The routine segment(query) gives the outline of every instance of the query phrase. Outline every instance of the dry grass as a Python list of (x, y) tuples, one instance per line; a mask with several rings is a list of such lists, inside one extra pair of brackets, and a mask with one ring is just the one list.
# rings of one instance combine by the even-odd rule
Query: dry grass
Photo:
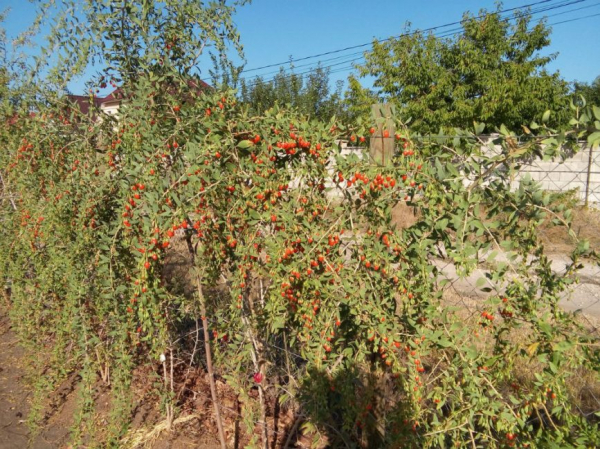
[(152, 428), (141, 428), (130, 434), (125, 438), (121, 442), (124, 448), (130, 449), (149, 448), (153, 447), (163, 433), (195, 419), (200, 419), (199, 415), (192, 414), (175, 419), (172, 424), (171, 429), (169, 429), (168, 421), (164, 420), (158, 423)]
[[(590, 419), (594, 413), (600, 411), (600, 378), (599, 373), (586, 367), (581, 366), (567, 376), (565, 381), (567, 392), (571, 399), (571, 406), (584, 417)], [(479, 317), (484, 308), (483, 301), (469, 298), (464, 296), (452, 289), (446, 289), (443, 294), (442, 305), (450, 305), (458, 308), (455, 313), (457, 318), (471, 328), (476, 328)], [(520, 362), (514, 364), (513, 381), (520, 386), (532, 385), (535, 380), (535, 374), (540, 372), (543, 368), (542, 364), (534, 357), (521, 356)], [(600, 320), (595, 317), (580, 313), (573, 316), (575, 323), (581, 326), (588, 335), (595, 335), (600, 342)], [(532, 331), (530, 327), (524, 326), (513, 330), (507, 338), (515, 347), (522, 346), (531, 340)], [(475, 343), (480, 351), (492, 354), (494, 340), (490, 332), (479, 331)], [(496, 319), (502, 320), (501, 316)]]
[[(573, 211), (572, 228), (578, 239), (587, 239), (590, 243), (590, 249), (600, 251), (600, 210), (577, 206), (572, 209)], [(569, 236), (567, 229), (561, 226), (554, 226), (548, 222), (541, 226), (539, 230), (542, 241), (547, 249), (549, 253), (569, 253), (576, 247), (573, 238)]]

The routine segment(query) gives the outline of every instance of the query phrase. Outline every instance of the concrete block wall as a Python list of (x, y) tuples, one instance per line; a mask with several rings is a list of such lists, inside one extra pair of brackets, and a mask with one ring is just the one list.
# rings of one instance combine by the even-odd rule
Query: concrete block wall
[[(554, 161), (547, 161), (535, 160), (528, 164), (522, 167), (515, 180), (517, 186), (519, 180), (528, 175), (534, 180), (540, 183), (543, 189), (555, 192), (562, 192), (574, 189), (578, 189), (578, 195), (582, 203), (585, 202), (589, 160), (590, 152), (590, 148), (584, 148), (570, 158), (563, 161), (558, 160)], [(588, 203), (591, 205), (600, 205), (600, 152), (596, 151), (592, 153), (592, 161), (590, 169), (590, 174), (588, 194)]]
[[(589, 162), (590, 148), (582, 148), (579, 152), (566, 160), (544, 161), (538, 159), (524, 165), (513, 181), (512, 186), (517, 188), (521, 179), (528, 175), (535, 181), (540, 183), (543, 189), (555, 192), (564, 192), (574, 189), (578, 189), (578, 195), (581, 202), (585, 202), (588, 166)], [(596, 150), (592, 154), (592, 161), (590, 169), (588, 204), (600, 208), (600, 151)], [(342, 154), (360, 154), (364, 149), (351, 147), (343, 147)], [(501, 152), (501, 148), (491, 146), (485, 146), (485, 152)], [(333, 196), (340, 196), (341, 192), (334, 188), (329, 194)], [(330, 181), (325, 185), (332, 188), (336, 185)], [(332, 174), (334, 170), (332, 166), (330, 170)]]
[[(586, 188), (588, 184), (588, 165), (590, 165), (590, 175), (588, 193), (588, 204), (595, 207), (600, 207), (600, 151), (593, 151), (591, 165), (589, 158), (591, 149), (584, 146), (571, 157), (564, 160), (546, 161), (536, 159), (521, 166), (520, 170), (511, 183), (512, 188), (517, 188), (521, 179), (528, 176), (541, 185), (542, 189), (554, 192), (565, 192), (570, 190), (577, 189), (580, 202), (585, 204), (586, 196)], [(491, 143), (497, 136), (492, 135), (486, 144), (481, 147), (482, 153), (488, 156), (500, 154), (502, 150), (500, 146), (495, 146)]]

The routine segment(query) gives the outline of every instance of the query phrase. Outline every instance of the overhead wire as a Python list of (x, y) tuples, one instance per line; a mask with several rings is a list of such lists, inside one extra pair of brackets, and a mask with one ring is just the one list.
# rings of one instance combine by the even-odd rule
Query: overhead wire
[[(515, 15), (513, 18), (521, 17), (528, 14), (535, 15), (552, 10), (566, 7), (575, 4), (584, 2), (589, 0), (562, 0), (558, 3), (541, 7), (525, 10), (520, 14)], [(346, 51), (349, 49), (373, 45), (373, 40), (371, 42), (354, 46), (309, 56), (290, 61), (290, 60), (274, 64), (270, 64), (266, 66), (244, 70), (246, 73), (270, 67), (281, 66), (300, 61), (310, 59), (327, 54), (332, 54)], [(377, 40), (378, 43), (384, 42), (418, 33), (425, 33), (450, 26), (461, 24), (464, 20), (463, 20), (433, 27), (421, 30), (416, 30), (392, 37)], [(536, 4), (547, 3), (555, 0), (545, 0), (545, 1), (533, 3), (513, 8), (481, 14), (473, 17), (474, 20), (492, 15), (502, 15), (516, 10), (520, 10)], [(454, 29), (445, 31), (445, 35), (456, 34), (453, 32), (462, 30), (462, 27), (455, 27)], [(326, 62), (331, 59), (320, 59), (317, 63)], [(362, 50), (353, 54), (363, 54)], [(308, 65), (313, 65), (316, 63), (311, 63)], [(263, 76), (267, 74), (256, 75)]]
[[(271, 82), (278, 78), (277, 74), (281, 74), (284, 78), (309, 74), (318, 68), (326, 69), (337, 68), (328, 72), (331, 74), (338, 73), (355, 69), (355, 63), (364, 59), (365, 51), (360, 51), (344, 55), (341, 55), (301, 65), (293, 68), (310, 68), (303, 71), (284, 74), (283, 69), (279, 63), (247, 70), (245, 72), (268, 68), (280, 65), (280, 69), (251, 77), (242, 78), (248, 87), (252, 87), (262, 82), (266, 83)], [(502, 15), (517, 10), (521, 10), (529, 6), (543, 4), (544, 6), (524, 11), (511, 17), (502, 17), (511, 20), (528, 15), (535, 15), (585, 2), (590, 0), (568, 0), (546, 5), (553, 0), (548, 0), (499, 11), (492, 12), (472, 17), (475, 19), (498, 14)], [(422, 33), (437, 29), (445, 28), (464, 22), (460, 21), (428, 28), (424, 30), (418, 30), (398, 36), (377, 40), (377, 42), (385, 42), (403, 36), (407, 36), (417, 33)], [(311, 59), (320, 56), (334, 54), (368, 45), (373, 45), (373, 41), (368, 44), (362, 44), (345, 48), (296, 59), (295, 62)], [(560, 16), (576, 11), (593, 7), (600, 5), (600, 2), (594, 4), (568, 10), (544, 16), (544, 18)], [(462, 32), (462, 26), (453, 28), (435, 36), (441, 38), (451, 37)], [(581, 17), (549, 24), (549, 26), (581, 20), (598, 15), (594, 15)], [(337, 61), (336, 63), (322, 65), (324, 62)], [(275, 73), (274, 77), (268, 78), (264, 77)], [(284, 64), (290, 64), (289, 60)]]
[[(553, 26), (582, 20), (595, 17), (600, 16), (600, 13), (597, 14), (589, 15), (561, 21), (557, 22), (550, 23), (549, 26)], [(329, 74), (342, 73), (340, 72), (348, 71), (352, 70), (356, 68), (354, 64), (348, 66), (336, 69), (329, 72)], [(359, 57), (351, 61), (353, 62), (357, 62), (364, 59), (364, 57)], [(295, 74), (300, 75), (311, 73), (312, 69), (308, 71)], [(599, 3), (593, 6), (600, 5)], [(271, 81), (270, 79), (266, 81)]]
[(558, 22), (553, 23), (552, 25), (556, 25), (561, 24), (568, 23), (572, 22), (586, 19), (594, 17), (600, 16), (600, 13), (599, 13), (591, 15), (585, 16), (584, 16), (576, 18), (565, 20)]
[[(359, 44), (325, 52), (296, 59), (295, 62), (298, 62), (319, 57), (359, 48), (363, 48), (372, 45), (373, 41), (370, 42)], [(516, 7), (505, 9), (495, 13), (504, 13), (541, 4), (545, 4), (556, 0), (542, 0), (536, 2)], [(254, 68), (246, 69), (245, 72), (251, 72), (273, 67), (278, 67), (295, 61), (287, 60), (282, 62), (274, 63)], [(462, 23), (463, 20), (430, 27), (420, 31), (424, 32), (428, 32)], [(409, 33), (404, 33), (399, 35), (377, 40), (378, 43), (380, 43), (395, 39), (408, 35), (413, 34), (413, 32)], [(485, 17), (492, 13), (487, 13), (476, 17), (476, 19)], [(582, 2), (587, 0), (578, 0)]]
[[(583, 20), (595, 17), (600, 16), (600, 13), (591, 15), (583, 16), (571, 19), (569, 19), (557, 22), (550, 23), (549, 26), (553, 26)], [(335, 70), (329, 72), (329, 74), (342, 73), (340, 72), (349, 71), (355, 69), (355, 65), (353, 64), (346, 67), (339, 68)], [(365, 58), (361, 57), (356, 59), (352, 62), (356, 62)], [(311, 73), (311, 71), (308, 71), (301, 74)], [(600, 5), (599, 3), (593, 6)]]
[[(571, 0), (560, 4), (548, 6), (531, 11), (524, 11), (521, 15), (516, 15), (513, 19), (529, 14), (534, 15), (554, 9), (556, 9), (587, 1), (588, 0)], [(340, 65), (341, 64), (323, 65), (319, 64), (328, 60), (317, 61), (318, 66), (302, 72), (294, 72), (283, 76), (298, 76), (311, 73), (316, 67), (327, 68)], [(462, 32), (462, 27), (458, 27), (453, 29), (444, 31), (444, 34), (435, 36), (443, 38), (458, 34)], [(266, 74), (262, 74), (255, 77), (256, 83), (247, 84), (246, 85), (247, 87), (251, 87), (255, 84), (261, 82), (266, 82), (273, 81), (275, 78), (267, 79), (261, 79)], [(332, 73), (338, 73), (344, 71), (353, 70), (354, 64), (331, 72)], [(355, 58), (347, 61), (348, 63), (352, 62), (353, 63), (364, 59), (364, 52), (358, 52), (361, 56)], [(575, 10), (571, 10), (551, 15), (553, 16), (566, 14)], [(498, 14), (498, 11), (493, 13), (487, 15)], [(413, 34), (419, 32), (418, 30), (411, 33)], [(282, 72), (280, 70), (274, 73)], [(316, 64), (312, 63), (308, 66)], [(243, 80), (248, 80), (248, 77)], [(405, 35), (411, 34), (410, 32)]]

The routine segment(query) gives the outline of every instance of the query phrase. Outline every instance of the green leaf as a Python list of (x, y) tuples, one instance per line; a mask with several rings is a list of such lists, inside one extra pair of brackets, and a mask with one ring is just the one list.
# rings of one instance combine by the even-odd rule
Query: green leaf
[(342, 355), (346, 358), (348, 358), (352, 357), (353, 353), (353, 349), (351, 347), (347, 347), (342, 351)]
[(453, 345), (451, 341), (446, 338), (440, 338), (437, 342), (439, 346), (444, 347), (442, 348), (447, 348)]
[(239, 142), (238, 141), (237, 147), (241, 149), (246, 149), (252, 146), (254, 146), (254, 144), (252, 141), (248, 140), (243, 140)]
[(547, 335), (550, 336), (553, 334), (553, 327), (547, 322), (540, 322), (539, 325), (540, 330)]
[(443, 219), (441, 220), (440, 220), (436, 223), (435, 228), (439, 230), (445, 230), (449, 222), (449, 220), (447, 219)]
[(589, 135), (587, 139), (589, 146), (596, 145), (600, 142), (600, 130), (599, 132), (595, 132)]
[(543, 123), (547, 123), (549, 120), (551, 113), (551, 111), (550, 110), (546, 110), (543, 114), (542, 117), (542, 121)]
[(574, 344), (568, 341), (564, 340), (554, 345), (553, 349), (558, 352), (563, 352), (568, 350), (572, 348)]

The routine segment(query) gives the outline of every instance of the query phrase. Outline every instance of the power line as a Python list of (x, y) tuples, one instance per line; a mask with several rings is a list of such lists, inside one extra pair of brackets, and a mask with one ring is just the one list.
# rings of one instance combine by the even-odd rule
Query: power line
[[(548, 5), (524, 12), (515, 16), (514, 18), (518, 18), (528, 14), (532, 15), (537, 14), (555, 9), (563, 8), (575, 4), (584, 2), (589, 0), (572, 0), (568, 1), (563, 1), (557, 4)], [(545, 0), (545, 1), (534, 3), (518, 8), (512, 8), (505, 10), (480, 15), (472, 19), (475, 19), (485, 17), (496, 14), (503, 14), (532, 5), (546, 3), (553, 0)], [(437, 37), (448, 37), (460, 33), (463, 27), (457, 27), (450, 30), (446, 30), (443, 35)], [(429, 28), (424, 31), (443, 28), (462, 23), (461, 21)], [(278, 71), (258, 75), (250, 78), (244, 78), (244, 80), (261, 78), (266, 75), (273, 73), (278, 73)], [(352, 47), (346, 47), (346, 49), (335, 50), (325, 53), (329, 54), (338, 53)], [(406, 33), (397, 37), (412, 35), (423, 31), (417, 30), (410, 33)], [(312, 72), (312, 69), (304, 72), (296, 73), (288, 75), (289, 76), (299, 75)], [(315, 64), (320, 64), (324, 62), (335, 59), (339, 57), (320, 60)], [(378, 42), (388, 41), (397, 38), (395, 37), (391, 37), (386, 39), (382, 39)], [(299, 60), (303, 60), (318, 56), (320, 55), (314, 55), (314, 56), (302, 58)], [(353, 62), (364, 58), (362, 57), (351, 60)], [(363, 55), (364, 55), (364, 51), (353, 53)], [(327, 68), (330, 66), (326, 65), (320, 67)], [(316, 63), (312, 63), (304, 66), (310, 66)], [(274, 66), (278, 64), (271, 64), (269, 67)], [(258, 70), (260, 68), (252, 69), (253, 70)], [(364, 45), (373, 45), (371, 43)], [(565, 14), (571, 11), (566, 11)], [(361, 44), (360, 46), (365, 46)]]
[[(591, 15), (583, 16), (575, 18), (562, 21), (550, 23), (549, 26), (553, 26), (562, 24), (567, 23), (583, 20), (594, 17), (600, 16), (600, 13), (599, 13)], [(344, 72), (345, 71), (353, 70), (355, 67), (354, 65), (350, 65), (350, 66), (339, 68), (335, 70), (330, 72), (331, 74)], [(364, 58), (358, 58), (355, 60), (360, 60)], [(304, 72), (307, 73), (311, 73), (309, 72)]]
[(570, 10), (559, 13), (552, 14), (545, 16), (546, 18), (553, 17), (559, 15), (567, 14), (568, 13), (591, 8), (600, 5), (600, 2), (591, 5), (583, 6), (578, 8), (570, 9)]
[[(283, 65), (338, 53), (353, 49), (362, 48), (373, 45), (374, 40), (372, 42), (360, 44), (305, 57), (290, 61), (290, 60), (282, 62), (244, 70), (245, 73), (255, 71), (262, 70), (266, 68), (279, 67)], [(381, 43), (402, 37), (411, 35), (418, 32), (425, 33), (460, 24), (464, 21), (461, 20), (424, 29), (398, 35), (383, 39), (376, 40), (377, 43)], [(580, 3), (589, 0), (563, 0), (559, 3), (536, 8), (530, 11), (531, 15), (568, 6), (576, 3)], [(529, 7), (554, 1), (556, 0), (545, 0), (537, 2), (493, 12), (482, 14), (478, 16), (474, 16), (473, 19), (478, 19), (486, 17), (490, 15), (499, 14), (499, 15)], [(522, 15), (529, 13), (525, 11)]]
[(600, 16), (600, 12), (596, 14), (590, 15), (566, 20), (558, 22), (556, 22), (550, 25), (555, 25), (567, 23), (582, 20), (587, 19), (593, 17)]
[[(570, 9), (570, 10), (544, 16), (545, 18), (552, 17), (561, 16), (566, 14), (584, 9), (592, 8), (596, 6), (600, 6), (600, 2), (592, 4), (594, 5), (583, 6), (579, 8)], [(600, 16), (600, 12), (599, 14), (594, 14), (587, 16), (583, 16), (558, 22), (554, 22), (547, 24), (550, 26), (559, 25), (565, 23), (574, 22), (592, 17)], [(456, 28), (445, 32), (448, 34), (442, 34), (436, 37), (449, 37), (458, 34), (462, 32), (462, 28)], [(350, 70), (355, 67), (353, 65), (332, 71), (331, 73), (337, 73), (341, 72), (345, 70)], [(353, 62), (358, 61), (365, 58), (363, 57), (359, 57), (346, 62)], [(309, 72), (303, 72), (306, 73), (311, 73)]]
[[(517, 14), (508, 20), (519, 18), (528, 15), (536, 15), (541, 13), (558, 9), (584, 2), (590, 0), (567, 0), (556, 4), (546, 5)], [(310, 67), (316, 65), (322, 68), (329, 68), (341, 65), (343, 63), (338, 63), (321, 66), (321, 63), (355, 55), (362, 55), (344, 62), (349, 63), (353, 63), (364, 59), (364, 52), (361, 51), (350, 54), (326, 59), (300, 66), (303, 67)], [(493, 15), (500, 15), (527, 7), (535, 5), (547, 3), (554, 0), (544, 0), (519, 7), (488, 13), (473, 17), (473, 20)], [(418, 30), (395, 37), (379, 40), (376, 42), (384, 42), (401, 37), (443, 28), (462, 23), (464, 21), (460, 21), (428, 28), (424, 30)], [(348, 47), (298, 59), (297, 61), (311, 59), (323, 55), (335, 54), (352, 49), (372, 45), (372, 42), (368, 44), (361, 44), (357, 46)], [(275, 73), (280, 73), (282, 69), (243, 79), (245, 80), (257, 80), (245, 85), (251, 87), (261, 82), (270, 82), (276, 78), (262, 79), (263, 76)], [(462, 32), (462, 27), (456, 27), (447, 31), (435, 37), (449, 37), (458, 34)], [(544, 17), (552, 17), (562, 15), (579, 10), (599, 5), (600, 3), (557, 13)], [(315, 68), (301, 72), (292, 73), (283, 77), (299, 76), (311, 73)], [(355, 66), (351, 65), (343, 68), (339, 68), (329, 73), (338, 73), (345, 70), (350, 70)], [(252, 69), (246, 71), (253, 71), (276, 66), (281, 64), (272, 64), (265, 66)], [(549, 25), (554, 25), (568, 22), (564, 21), (551, 24)], [(581, 18), (593, 17), (595, 16), (587, 16)], [(580, 19), (572, 19), (571, 22)]]
[[(372, 45), (373, 41), (369, 42), (347, 47), (340, 49), (325, 52), (300, 58), (295, 60), (297, 62), (338, 53), (359, 48), (363, 48)], [(518, 7), (511, 8), (495, 12), (496, 13), (488, 13), (475, 17), (476, 19), (485, 17), (491, 14), (496, 14), (508, 12), (541, 4), (543, 4), (556, 0), (542, 0), (540, 1)], [(277, 67), (283, 65), (295, 62), (288, 60), (283, 62), (275, 63), (255, 68), (244, 70), (244, 72), (249, 72), (261, 70), (267, 68)], [(461, 24), (462, 20), (424, 29), (422, 32), (428, 32), (433, 31), (450, 26)], [(399, 35), (377, 40), (376, 42), (380, 43), (406, 36), (415, 33), (404, 33)], [(583, 2), (587, 0), (579, 0)]]

